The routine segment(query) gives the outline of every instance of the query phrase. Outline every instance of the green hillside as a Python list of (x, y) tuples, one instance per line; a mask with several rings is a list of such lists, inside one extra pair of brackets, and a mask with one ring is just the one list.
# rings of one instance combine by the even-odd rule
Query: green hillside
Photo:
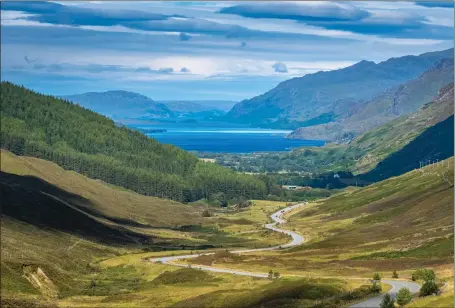
[(9, 150), (16, 154), (38, 157), (58, 163), (60, 166), (97, 179), (133, 190), (141, 194), (162, 197), (187, 202), (207, 198), (214, 194), (222, 193), (227, 200), (236, 197), (259, 198), (265, 195), (265, 183), (251, 176), (237, 174), (228, 169), (200, 161), (194, 156), (174, 146), (162, 144), (140, 133), (124, 127), (117, 127), (112, 120), (88, 110), (55, 97), (42, 95), (7, 82), (2, 82), (1, 87), (2, 108), (1, 113), (1, 147)]
[[(348, 152), (359, 151), (364, 153), (355, 164), (354, 169), (357, 173), (365, 172), (374, 168), (378, 162), (385, 159), (394, 152), (398, 151), (407, 145), (425, 130), (446, 119), (453, 114), (454, 88), (454, 84), (452, 83), (440, 89), (438, 95), (432, 102), (425, 105), (416, 112), (409, 115), (401, 117), (369, 131), (354, 139), (347, 149)], [(443, 159), (448, 157), (441, 157), (438, 159)], [(425, 141), (430, 143), (430, 140)], [(446, 146), (442, 144), (439, 146)]]
[[(450, 123), (450, 117), (453, 113), (454, 85), (450, 83), (440, 89), (433, 101), (424, 105), (416, 112), (406, 115), (370, 130), (354, 139), (350, 144), (328, 144), (322, 147), (314, 148), (299, 148), (290, 152), (278, 153), (228, 154), (205, 155), (209, 158), (215, 158), (219, 164), (230, 167), (239, 171), (276, 173), (286, 171), (280, 175), (281, 180), (288, 177), (289, 181), (283, 183), (302, 185), (304, 176), (314, 176), (323, 173), (344, 171), (348, 170), (356, 174), (366, 173), (376, 168), (380, 162), (385, 163), (381, 170), (382, 176), (369, 176), (369, 181), (376, 181), (392, 176), (402, 174), (420, 166), (418, 162), (430, 159), (435, 160), (442, 160), (453, 155), (453, 128)], [(413, 156), (412, 160), (407, 156)]]
[(398, 151), (392, 153), (383, 160), (377, 164), (375, 168), (368, 172), (360, 175), (360, 178), (372, 181), (376, 181), (399, 175), (420, 167), (422, 165), (430, 164), (445, 159), (454, 155), (454, 119), (453, 115), (445, 120), (427, 129)]
[[(1, 288), (2, 306), (5, 300), (14, 307), (34, 307), (36, 300), (52, 299), (69, 300), (74, 296), (79, 298), (85, 296), (87, 300), (98, 300), (90, 307), (100, 307), (101, 296), (118, 296), (142, 290), (158, 293), (160, 289), (149, 281), (170, 268), (158, 265), (153, 266), (142, 261), (141, 256), (183, 250), (187, 253), (210, 248), (264, 247), (285, 242), (288, 237), (262, 230), (261, 224), (266, 221), (265, 214), (258, 210), (258, 222), (252, 220), (257, 216), (231, 217), (229, 209), (218, 209), (216, 217), (203, 217), (202, 213), (206, 206), (187, 205), (174, 201), (143, 195), (64, 169), (52, 162), (27, 156), (18, 156), (2, 149), (1, 154), (0, 191), (2, 198), (1, 234), (2, 238), (1, 260), (2, 280)], [(120, 257), (126, 254), (135, 259), (134, 267), (129, 263), (121, 267), (117, 264), (107, 268), (101, 267), (99, 261), (114, 257)], [(221, 288), (231, 289), (234, 283), (229, 279), (223, 282)], [(158, 294), (147, 294), (142, 296), (148, 299), (159, 298)], [(208, 291), (203, 285), (195, 296)], [(106, 307), (112, 307), (112, 303), (108, 300), (102, 303)], [(283, 204), (279, 204), (272, 209), (277, 210)], [(41, 286), (32, 282), (37, 278)], [(188, 293), (195, 287), (188, 287)], [(167, 295), (161, 293), (161, 299)]]
[(289, 250), (270, 252), (266, 254), (254, 253), (244, 256), (234, 263), (217, 259), (216, 266), (234, 268), (262, 272), (266, 272), (270, 269), (285, 274), (319, 277), (324, 276), (351, 277), (372, 277), (374, 272), (381, 272), (382, 277), (390, 278), (393, 270), (399, 271), (400, 278), (408, 279), (411, 272), (418, 268), (427, 267), (434, 269), (442, 280), (453, 276), (454, 235), (453, 222), (454, 209), (453, 172), (453, 157), (433, 166), (429, 166), (361, 188), (349, 188), (329, 198), (315, 201), (288, 217), (287, 229), (297, 231), (305, 237), (307, 243)]

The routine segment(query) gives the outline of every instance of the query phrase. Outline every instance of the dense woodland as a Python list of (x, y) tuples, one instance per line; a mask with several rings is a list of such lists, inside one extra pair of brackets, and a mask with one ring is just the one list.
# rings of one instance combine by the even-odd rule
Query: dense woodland
[(174, 146), (162, 144), (136, 131), (123, 127), (117, 127), (112, 120), (64, 100), (40, 94), (8, 82), (1, 82), (1, 147), (16, 154), (36, 157), (52, 161), (69, 170), (73, 170), (84, 175), (126, 188), (142, 194), (172, 199), (177, 201), (188, 202), (204, 198), (210, 199), (212, 195), (222, 195), (224, 199), (229, 200), (242, 196), (246, 198), (262, 198), (268, 193), (266, 184), (257, 177), (241, 174), (214, 164), (202, 162), (192, 155)]

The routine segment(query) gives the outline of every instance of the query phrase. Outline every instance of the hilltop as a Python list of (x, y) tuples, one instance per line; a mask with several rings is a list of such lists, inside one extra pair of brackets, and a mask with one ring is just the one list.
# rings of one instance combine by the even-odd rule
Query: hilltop
[(134, 92), (118, 90), (113, 91), (101, 92), (90, 92), (79, 94), (63, 96), (62, 98), (77, 104), (81, 106), (114, 119), (134, 118), (143, 117), (149, 117), (168, 118), (173, 116), (172, 111), (167, 108), (166, 105), (156, 102), (148, 97)]

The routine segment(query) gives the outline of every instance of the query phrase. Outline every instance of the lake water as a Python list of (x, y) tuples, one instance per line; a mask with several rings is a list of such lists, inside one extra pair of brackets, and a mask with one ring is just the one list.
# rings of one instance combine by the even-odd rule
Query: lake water
[(285, 135), (292, 131), (286, 130), (261, 129), (219, 125), (215, 126), (199, 125), (164, 124), (158, 125), (141, 125), (134, 125), (134, 127), (145, 129), (165, 129), (168, 131), (161, 133), (151, 133), (146, 135), (163, 143), (172, 144), (188, 151), (211, 152), (244, 153), (274, 151), (288, 151), (296, 147), (309, 146), (320, 146), (325, 145), (323, 141), (298, 140), (285, 138)]

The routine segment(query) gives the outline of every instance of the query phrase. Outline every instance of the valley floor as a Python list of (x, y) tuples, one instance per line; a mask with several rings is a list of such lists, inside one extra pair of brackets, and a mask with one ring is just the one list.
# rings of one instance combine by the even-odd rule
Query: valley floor
[[(346, 294), (354, 293), (364, 297), (365, 284), (370, 282), (358, 278), (371, 278), (376, 271), (388, 279), (395, 269), (401, 279), (408, 280), (413, 271), (420, 268), (434, 269), (440, 282), (447, 282), (441, 296), (416, 299), (409, 307), (438, 307), (453, 306), (453, 223), (453, 184), (445, 179), (453, 179), (453, 159), (448, 160), (448, 164), (411, 172), (361, 189), (346, 189), (331, 198), (320, 200), (286, 214), (287, 228), (305, 236), (306, 243), (298, 247), (273, 251), (254, 252), (238, 255), (228, 252), (236, 249), (269, 247), (289, 242), (289, 236), (262, 229), (271, 214), (289, 205), (283, 202), (254, 201), (251, 207), (238, 211), (211, 208), (212, 217), (203, 217), (204, 205), (186, 205), (157, 198), (143, 196), (63, 169), (52, 163), (38, 159), (17, 156), (2, 150), (1, 157), (1, 187), (5, 202), (2, 217), (2, 303), (7, 307), (40, 307), (40, 302), (46, 307), (157, 307), (322, 307), (331, 304), (346, 304), (350, 301)], [(269, 279), (217, 273), (148, 262), (149, 258), (203, 252), (214, 251), (214, 255), (185, 260), (186, 264), (195, 264), (264, 273), (279, 272), (283, 278)], [(74, 229), (66, 228), (67, 223), (78, 224)], [(45, 212), (35, 210), (38, 204)], [(61, 217), (71, 217), (67, 222)], [(85, 233), (75, 232), (83, 228)], [(389, 286), (383, 285), (384, 292)]]

